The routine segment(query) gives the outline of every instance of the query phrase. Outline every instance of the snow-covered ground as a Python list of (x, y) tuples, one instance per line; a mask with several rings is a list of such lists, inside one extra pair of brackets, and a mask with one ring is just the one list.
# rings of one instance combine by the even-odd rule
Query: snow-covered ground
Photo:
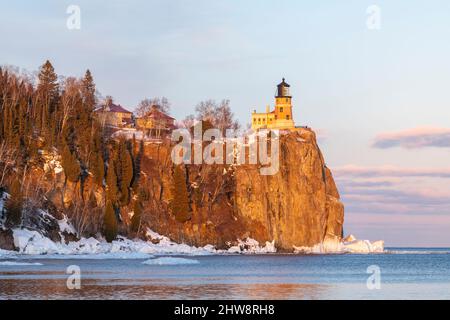
[(153, 138), (147, 135), (142, 131), (132, 128), (123, 128), (113, 133), (112, 137), (115, 138), (123, 137), (127, 139), (133, 139), (133, 135), (135, 139), (139, 141), (142, 140), (145, 142), (149, 142), (158, 144), (162, 143), (162, 140), (157, 138)]
[[(133, 240), (121, 237), (111, 243), (93, 238), (83, 238), (76, 242), (70, 242), (66, 244), (63, 242), (54, 242), (40, 234), (39, 232), (26, 229), (13, 229), (14, 245), (18, 248), (19, 252), (0, 250), (0, 257), (5, 256), (10, 256), (16, 254), (29, 255), (60, 256), (66, 258), (74, 258), (119, 259), (139, 259), (150, 258), (156, 255), (198, 255), (221, 254), (232, 254), (243, 253), (247, 254), (270, 253), (276, 252), (274, 242), (267, 242), (265, 246), (260, 246), (256, 240), (248, 239), (244, 241), (239, 240), (237, 245), (232, 247), (228, 250), (217, 250), (213, 245), (207, 245), (203, 247), (198, 247), (175, 243), (168, 238), (150, 230), (147, 231), (147, 236), (154, 241), (146, 241), (139, 239)], [(71, 226), (65, 221), (60, 224), (70, 230)]]

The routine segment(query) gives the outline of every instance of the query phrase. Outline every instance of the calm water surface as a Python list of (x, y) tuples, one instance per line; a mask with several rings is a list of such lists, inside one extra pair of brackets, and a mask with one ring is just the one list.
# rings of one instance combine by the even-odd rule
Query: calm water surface
[[(450, 299), (450, 249), (387, 249), (396, 250), (397, 254), (357, 255), (235, 255), (183, 256), (184, 259), (197, 260), (198, 264), (154, 265), (143, 264), (147, 259), (82, 259), (58, 257), (46, 257), (0, 256), (0, 299), (206, 299)], [(66, 283), (67, 279), (66, 268), (72, 264), (81, 267), (81, 290), (68, 290)], [(369, 276), (366, 269), (373, 264), (381, 269), (381, 289), (369, 290), (366, 283)], [(39, 263), (42, 265), (7, 265), (6, 261), (25, 263)]]

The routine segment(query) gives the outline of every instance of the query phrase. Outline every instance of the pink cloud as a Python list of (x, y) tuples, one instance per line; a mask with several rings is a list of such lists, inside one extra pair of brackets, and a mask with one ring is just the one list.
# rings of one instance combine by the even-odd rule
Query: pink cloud
[(392, 132), (382, 133), (377, 136), (372, 146), (376, 148), (385, 149), (395, 147), (400, 147), (410, 149), (427, 147), (450, 148), (450, 128), (428, 127), (420, 127), (397, 132)]
[(334, 175), (339, 178), (342, 177), (408, 177), (427, 177), (450, 178), (450, 167), (434, 168), (436, 167), (413, 167), (407, 168), (403, 167), (386, 165), (384, 166), (367, 166), (347, 165), (345, 166), (337, 167), (332, 170)]
[(431, 214), (450, 215), (450, 190), (444, 186), (448, 184), (445, 179), (450, 178), (450, 168), (408, 168), (393, 166), (370, 167), (364, 166), (347, 165), (333, 169), (339, 191), (347, 213), (362, 212), (376, 214), (407, 214), (411, 215), (424, 214)]

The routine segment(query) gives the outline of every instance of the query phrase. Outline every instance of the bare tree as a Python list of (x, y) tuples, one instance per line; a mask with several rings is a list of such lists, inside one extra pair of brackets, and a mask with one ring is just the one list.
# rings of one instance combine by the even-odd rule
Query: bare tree
[(184, 128), (189, 129), (193, 126), (194, 126), (195, 122), (195, 116), (191, 114), (187, 116), (182, 120), (181, 120), (179, 125)]
[(214, 100), (208, 100), (200, 102), (195, 108), (196, 112), (196, 119), (200, 121), (209, 121), (214, 127), (220, 129), (223, 133), (227, 129), (238, 130), (240, 126), (238, 121), (234, 119), (234, 115), (230, 107), (230, 101), (227, 99), (223, 99), (219, 104)]
[(68, 120), (72, 113), (77, 102), (81, 102), (81, 97), (80, 93), (81, 85), (77, 79), (73, 77), (67, 77), (64, 82), (63, 91), (61, 99), (62, 106), (61, 129), (64, 129)]
[(164, 113), (169, 114), (171, 105), (169, 101), (166, 97), (157, 97), (155, 98), (146, 98), (142, 100), (139, 104), (136, 109), (136, 113), (138, 117), (143, 117), (147, 115), (151, 110), (152, 106), (154, 106)]
[(8, 146), (4, 140), (0, 145), (0, 186), (2, 186), (5, 178), (10, 171), (14, 169), (18, 155), (17, 150), (14, 148), (8, 147)]
[(195, 109), (196, 113), (196, 119), (200, 121), (208, 121), (212, 123), (214, 123), (215, 117), (215, 111), (217, 107), (217, 105), (215, 101), (210, 99), (211, 100), (202, 101), (196, 105)]

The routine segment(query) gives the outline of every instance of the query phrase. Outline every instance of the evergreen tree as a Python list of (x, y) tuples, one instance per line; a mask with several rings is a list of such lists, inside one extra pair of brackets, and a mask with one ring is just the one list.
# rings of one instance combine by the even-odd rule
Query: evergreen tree
[(94, 181), (100, 186), (102, 187), (105, 173), (103, 154), (101, 138), (101, 134), (94, 134), (91, 142), (90, 151), (89, 168), (94, 177)]
[(120, 176), (120, 184), (121, 196), (120, 201), (122, 205), (128, 205), (130, 198), (130, 193), (129, 189), (133, 178), (133, 161), (131, 156), (130, 151), (125, 140), (122, 140), (119, 145), (119, 154)]
[(117, 181), (117, 176), (115, 170), (114, 162), (112, 158), (110, 158), (108, 164), (107, 176), (106, 180), (107, 186), (107, 200), (114, 204), (118, 203), (118, 199), (119, 191)]
[[(143, 139), (141, 139), (139, 145), (139, 149), (135, 156), (134, 157), (134, 162), (133, 171), (134, 173), (132, 185), (135, 191), (138, 186), (139, 179), (140, 177), (141, 167), (141, 163), (144, 152), (144, 144)], [(133, 150), (136, 150), (136, 145)]]
[(59, 91), (58, 78), (51, 63), (47, 60), (41, 67), (38, 77), (37, 98), (36, 108), (37, 114), (37, 121), (40, 130), (43, 134), (47, 143), (51, 146), (55, 140), (53, 135), (55, 126), (58, 122), (55, 116), (58, 110), (59, 96)]
[(100, 152), (96, 151), (98, 152), (93, 153), (94, 161), (92, 164), (94, 180), (99, 186), (103, 186), (105, 168), (104, 170), (104, 161), (102, 156)]
[(90, 149), (91, 146), (90, 141), (97, 138), (101, 133), (100, 131), (96, 132), (93, 130), (94, 120), (93, 114), (95, 107), (96, 102), (95, 95), (95, 85), (93, 81), (93, 78), (89, 70), (87, 70), (85, 75), (81, 82), (81, 92), (82, 102), (80, 106), (81, 110), (77, 113), (76, 126), (77, 130), (78, 144), (80, 148), (81, 152), (81, 157), (85, 162), (89, 161), (88, 156), (91, 150)]
[(9, 189), (10, 197), (6, 202), (6, 224), (10, 227), (15, 227), (21, 224), (22, 217), (23, 199), (20, 180), (16, 177), (13, 181)]
[(140, 197), (135, 201), (134, 206), (134, 213), (131, 220), (131, 230), (134, 232), (138, 232), (140, 228), (142, 215), (142, 205)]
[(186, 184), (186, 177), (181, 166), (176, 166), (174, 171), (173, 184), (174, 182), (173, 189), (173, 195), (174, 197), (171, 204), (172, 212), (178, 222), (184, 222), (190, 219), (189, 198), (187, 189)]
[(85, 109), (90, 113), (94, 111), (95, 105), (96, 104), (95, 91), (96, 90), (94, 81), (92, 76), (90, 70), (87, 70), (84, 77), (82, 81), (82, 89), (83, 101), (85, 105)]
[(111, 202), (112, 201), (107, 201), (107, 202), (104, 215), (104, 235), (107, 241), (111, 242), (116, 239), (118, 231), (118, 226), (114, 208)]
[(68, 180), (72, 182), (76, 182), (79, 180), (80, 176), (80, 166), (78, 161), (74, 155), (70, 150), (67, 144), (65, 142), (63, 145), (63, 150), (61, 156), (61, 164), (64, 170), (65, 175), (67, 179)]

